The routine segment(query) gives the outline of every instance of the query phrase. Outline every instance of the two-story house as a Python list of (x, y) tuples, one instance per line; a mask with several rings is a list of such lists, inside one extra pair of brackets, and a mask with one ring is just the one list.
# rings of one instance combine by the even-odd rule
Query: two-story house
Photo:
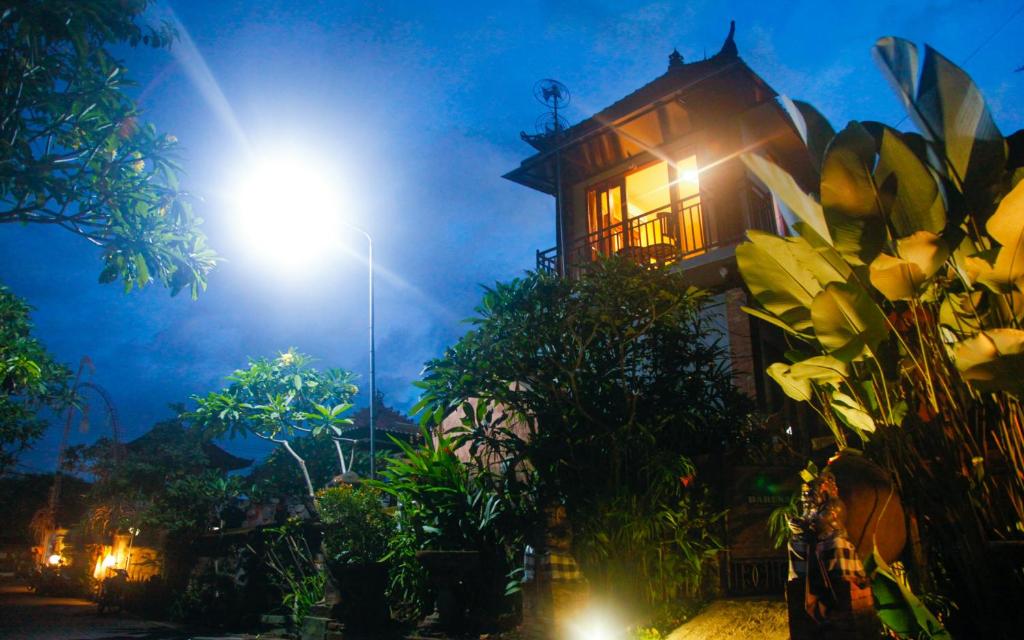
[[(718, 54), (688, 63), (676, 50), (669, 56), (667, 72), (598, 113), (568, 128), (557, 127), (543, 135), (521, 135), (537, 151), (503, 177), (555, 197), (556, 246), (536, 253), (537, 269), (574, 277), (600, 256), (622, 255), (650, 267), (682, 270), (693, 284), (715, 291), (719, 303), (713, 308), (728, 344), (734, 383), (804, 442), (812, 427), (809, 416), (783, 394), (764, 374), (765, 363), (780, 360), (786, 347), (781, 333), (757, 323), (740, 308), (749, 302), (736, 266), (735, 249), (749, 230), (784, 231), (786, 222), (770, 192), (748, 171), (737, 156), (748, 151), (767, 156), (791, 172), (808, 191), (816, 178), (806, 147), (774, 90), (740, 58), (734, 39), (734, 22)], [(766, 546), (766, 517), (781, 495), (758, 495), (757, 485), (765, 485), (764, 471), (735, 469), (732, 476), (730, 561), (724, 581), (733, 592), (771, 590), (766, 579), (780, 589), (784, 562)], [(776, 484), (792, 470), (776, 470)]]

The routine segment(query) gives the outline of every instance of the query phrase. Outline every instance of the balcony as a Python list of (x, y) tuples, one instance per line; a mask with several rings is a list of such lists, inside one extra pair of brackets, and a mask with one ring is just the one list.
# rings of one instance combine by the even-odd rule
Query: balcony
[[(614, 255), (625, 256), (649, 268), (660, 268), (704, 255), (716, 249), (737, 244), (749, 229), (776, 232), (774, 207), (770, 195), (750, 183), (744, 190), (744, 196), (740, 204), (741, 224), (733, 224), (731, 233), (726, 225), (720, 225), (712, 213), (730, 214), (710, 205), (705, 194), (699, 194), (674, 204), (650, 211), (569, 241), (566, 246), (566, 263), (571, 275), (577, 275), (579, 269), (600, 258)], [(543, 251), (537, 250), (536, 267), (538, 271), (555, 273), (559, 271), (558, 247), (554, 247)]]

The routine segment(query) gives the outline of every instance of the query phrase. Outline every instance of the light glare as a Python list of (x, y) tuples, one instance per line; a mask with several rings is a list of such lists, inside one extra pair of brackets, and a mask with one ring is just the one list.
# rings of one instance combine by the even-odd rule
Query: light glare
[(591, 609), (586, 611), (571, 625), (572, 635), (572, 640), (619, 640), (622, 636), (613, 617), (602, 611)]
[(242, 177), (235, 191), (235, 208), (243, 233), (256, 250), (278, 263), (292, 267), (301, 267), (326, 252), (337, 239), (341, 202), (326, 164), (306, 154), (278, 152), (262, 158), (251, 166)]

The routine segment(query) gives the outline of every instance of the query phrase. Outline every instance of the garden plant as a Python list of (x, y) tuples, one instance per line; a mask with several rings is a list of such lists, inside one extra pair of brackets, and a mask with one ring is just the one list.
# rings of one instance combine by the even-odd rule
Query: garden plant
[(333, 368), (322, 372), (312, 367), (310, 357), (290, 349), (274, 359), (251, 359), (248, 368), (235, 371), (229, 378), (229, 387), (194, 399), (198, 407), (184, 416), (211, 437), (228, 435), (232, 437), (250, 435), (272, 442), (284, 449), (299, 467), (311, 509), (315, 501), (315, 489), (305, 461), (292, 444), (298, 436), (310, 436), (323, 439), (324, 445), (335, 449), (340, 473), (346, 473), (352, 458), (343, 451), (342, 429), (352, 422), (342, 415), (352, 407), (350, 401), (357, 392), (352, 373)]
[(426, 368), (419, 410), (425, 423), (449, 426), (478, 472), (516, 515), (515, 530), (524, 542), (543, 549), (542, 512), (551, 505), (564, 504), (572, 530), (575, 553), (596, 594), (615, 594), (615, 600), (643, 620), (666, 604), (700, 596), (702, 568), (720, 547), (717, 536), (721, 513), (694, 477), (694, 457), (716, 455), (741, 444), (751, 404), (732, 384), (727, 354), (713, 327), (710, 295), (689, 287), (681, 273), (647, 270), (626, 259), (595, 262), (580, 278), (569, 280), (539, 272), (486, 290), (470, 331)]
[[(1022, 625), (1020, 595), (1024, 590), (1020, 551), (1024, 536), (1024, 282), (1024, 134), (1003, 138), (976, 86), (962, 70), (930, 47), (922, 53), (910, 42), (889, 36), (877, 42), (873, 53), (919, 132), (906, 132), (875, 122), (852, 122), (838, 134), (810, 105), (790, 102), (791, 112), (819, 172), (817, 183), (803, 186), (771, 161), (751, 153), (742, 157), (748, 168), (770, 187), (792, 218), (788, 233), (748, 232), (749, 241), (736, 249), (740, 271), (757, 305), (747, 311), (784, 331), (791, 345), (786, 362), (772, 363), (767, 372), (792, 399), (809, 403), (832, 432), (837, 448), (858, 447), (893, 473), (908, 510), (910, 538), (908, 565), (914, 586), (953, 602), (947, 624), (971, 637), (1014, 637)], [(906, 637), (924, 632), (920, 617), (882, 610), (883, 623)]]

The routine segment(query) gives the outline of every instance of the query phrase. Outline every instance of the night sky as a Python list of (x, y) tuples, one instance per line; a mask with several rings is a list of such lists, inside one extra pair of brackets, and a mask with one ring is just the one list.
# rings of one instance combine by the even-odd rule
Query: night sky
[[(157, 287), (125, 295), (118, 285), (98, 285), (99, 252), (80, 238), (45, 226), (0, 227), (0, 281), (34, 305), (37, 335), (59, 359), (73, 366), (87, 353), (97, 366), (94, 381), (110, 390), (129, 440), (171, 414), (167, 405), (213, 389), (250, 355), (271, 356), (291, 345), (317, 357), (321, 366), (338, 366), (358, 372), (367, 388), (366, 285), (365, 240), (353, 234), (349, 249), (295, 271), (267, 261), (240, 240), (241, 221), (228, 204), (247, 146), (305, 148), (340, 174), (345, 214), (374, 235), (377, 265), (378, 385), (389, 403), (405, 409), (415, 401), (414, 381), (423, 365), (467, 329), (462, 322), (479, 300), (479, 284), (512, 278), (533, 266), (534, 250), (554, 245), (552, 200), (500, 178), (532, 152), (517, 136), (545, 110), (530, 94), (536, 79), (556, 77), (571, 89), (574, 101), (565, 116), (574, 124), (663, 73), (673, 46), (691, 61), (716, 52), (735, 18), (740, 56), (778, 92), (814, 103), (838, 127), (851, 118), (898, 123), (904, 114), (869, 56), (876, 37), (896, 35), (933, 46), (967, 69), (982, 89), (1004, 134), (1024, 127), (1024, 53), (1024, 7), (1018, 2), (861, 2), (857, 3), (787, 2), (387, 2), (160, 1), (153, 12), (177, 20), (183, 38), (171, 51), (123, 50), (148, 120), (179, 138), (185, 150), (188, 188), (203, 199), (196, 207), (212, 245), (226, 260), (210, 277), (209, 289), (196, 303)], [(60, 427), (56, 424), (22, 461), (21, 470), (49, 470), (55, 462)], [(88, 442), (102, 434), (105, 425), (97, 410), (89, 434), (74, 433), (73, 442)], [(256, 442), (230, 442), (229, 449), (251, 457), (263, 451)]]

